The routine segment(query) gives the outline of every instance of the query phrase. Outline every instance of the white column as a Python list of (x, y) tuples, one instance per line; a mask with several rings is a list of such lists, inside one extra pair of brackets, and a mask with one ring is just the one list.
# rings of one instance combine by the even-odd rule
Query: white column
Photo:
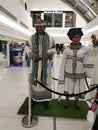
[(65, 13), (63, 13), (63, 18), (62, 22), (63, 20), (62, 27), (65, 28)]
[(9, 40), (7, 43), (7, 67), (10, 67), (10, 58), (9, 45)]

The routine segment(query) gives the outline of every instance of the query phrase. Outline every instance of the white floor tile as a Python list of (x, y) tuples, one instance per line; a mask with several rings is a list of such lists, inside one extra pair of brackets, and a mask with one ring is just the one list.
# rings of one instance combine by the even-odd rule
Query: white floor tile
[(49, 117), (45, 118), (41, 117), (39, 119), (37, 130), (53, 130), (53, 119), (51, 118), (47, 118)]
[(70, 119), (57, 119), (57, 123), (56, 121), (57, 126), (57, 130), (88, 130), (90, 127), (91, 126), (90, 123), (84, 120), (80, 120)]
[(0, 129), (3, 130), (37, 130), (37, 126), (31, 128), (27, 128), (23, 127), (21, 122), (21, 118), (6, 118), (0, 117)]

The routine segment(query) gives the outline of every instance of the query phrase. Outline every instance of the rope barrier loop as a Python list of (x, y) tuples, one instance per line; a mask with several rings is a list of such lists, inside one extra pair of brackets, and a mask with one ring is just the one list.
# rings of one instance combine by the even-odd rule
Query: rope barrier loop
[[(71, 97), (80, 95), (89, 93), (90, 92), (96, 89), (97, 87), (98, 89), (98, 84), (96, 84), (90, 85), (89, 89), (86, 91), (80, 93), (72, 94), (64, 93), (60, 93), (49, 88), (36, 79), (34, 78), (35, 81), (44, 88), (55, 94), (62, 96), (71, 96)], [(54, 79), (55, 79), (55, 78), (54, 77)], [(57, 79), (56, 78), (56, 80), (57, 80)]]

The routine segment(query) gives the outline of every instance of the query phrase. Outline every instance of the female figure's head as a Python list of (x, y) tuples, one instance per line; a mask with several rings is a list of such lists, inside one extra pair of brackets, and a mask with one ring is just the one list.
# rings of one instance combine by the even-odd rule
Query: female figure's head
[(81, 29), (82, 28), (73, 28), (69, 30), (67, 34), (69, 38), (74, 44), (78, 44), (80, 42), (81, 38), (82, 35), (83, 37), (83, 33)]

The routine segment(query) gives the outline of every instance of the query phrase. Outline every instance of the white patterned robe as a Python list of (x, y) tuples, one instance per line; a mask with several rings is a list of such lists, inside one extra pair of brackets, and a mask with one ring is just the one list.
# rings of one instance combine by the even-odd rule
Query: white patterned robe
[[(77, 49), (76, 54), (76, 58), (74, 58), (74, 55), (75, 51), (72, 51), (74, 50), (69, 47), (71, 46), (67, 46), (65, 49), (62, 57), (60, 70), (59, 74), (58, 91), (64, 93), (62, 92), (66, 92), (70, 94), (74, 94), (78, 93), (83, 92), (86, 90), (87, 90), (85, 79), (87, 76), (88, 72), (88, 68), (86, 74), (86, 69), (84, 68), (87, 64), (89, 68), (90, 67), (93, 66), (87, 63), (88, 59), (90, 64), (90, 62), (89, 57), (90, 53), (94, 52), (94, 56), (97, 52), (97, 49), (92, 47), (92, 46), (87, 47), (83, 46), (79, 49)], [(74, 62), (76, 63), (74, 66)], [(88, 76), (92, 77), (91, 76), (91, 75)], [(89, 70), (90, 72), (90, 68)], [(89, 73), (90, 74), (92, 73)]]
[[(47, 54), (49, 50), (54, 51), (50, 48), (52, 48), (52, 44), (55, 43), (53, 38), (45, 32), (43, 35), (44, 36), (37, 35), (37, 33), (35, 33), (35, 34), (31, 36), (30, 43), (32, 49), (31, 50), (30, 55), (29, 53), (29, 58), (33, 60), (30, 61), (32, 61), (32, 65), (30, 65), (31, 68), (31, 72), (32, 74), (30, 78), (32, 80), (29, 80), (32, 85), (32, 99), (38, 102), (47, 101), (51, 99), (52, 97), (51, 93), (47, 90), (38, 84), (34, 79), (36, 79), (42, 83), (42, 84), (47, 86), (48, 88), (52, 88), (52, 84), (51, 69), (51, 61), (47, 59)], [(38, 54), (42, 56), (40, 57), (42, 57), (40, 61), (36, 62), (35, 61), (35, 55)], [(53, 54), (49, 54), (52, 56), (53, 58)]]

